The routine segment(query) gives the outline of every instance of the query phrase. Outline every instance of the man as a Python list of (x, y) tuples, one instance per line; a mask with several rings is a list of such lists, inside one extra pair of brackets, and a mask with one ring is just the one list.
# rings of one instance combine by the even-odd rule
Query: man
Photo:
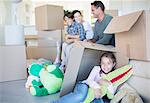
[(104, 31), (111, 20), (112, 18), (113, 17), (107, 14), (105, 14), (105, 8), (104, 4), (100, 1), (93, 1), (95, 2), (91, 3), (91, 10), (94, 17), (95, 18), (97, 18), (97, 21), (95, 22), (94, 31), (94, 37), (90, 40), (89, 41), (89, 42), (98, 43), (96, 44), (111, 45), (115, 45), (114, 36), (113, 34), (105, 34)]

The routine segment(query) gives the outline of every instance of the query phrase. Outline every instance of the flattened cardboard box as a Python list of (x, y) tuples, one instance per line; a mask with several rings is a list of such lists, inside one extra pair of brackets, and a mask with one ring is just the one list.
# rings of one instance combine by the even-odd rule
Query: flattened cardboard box
[(117, 60), (117, 67), (120, 67), (124, 65), (128, 64), (128, 58), (119, 53), (116, 53), (116, 50), (114, 48), (110, 47), (102, 46), (104, 45), (93, 44), (86, 42), (79, 42), (75, 44), (70, 53), (71, 56), (70, 56), (66, 70), (64, 77), (64, 79), (60, 93), (60, 96), (62, 96), (72, 91), (76, 82), (81, 81), (87, 78), (91, 70), (95, 65), (99, 65), (99, 62), (100, 54), (106, 51), (110, 51), (115, 53)]
[(38, 31), (47, 30), (51, 30), (62, 29), (64, 28), (63, 19), (64, 13), (63, 8), (62, 6), (48, 5), (44, 5), (42, 6), (36, 7), (35, 10), (35, 20), (36, 28)]
[(16, 80), (25, 79), (26, 77), (26, 61), (25, 46), (23, 45), (14, 45), (8, 46), (4, 45), (6, 46), (0, 46), (0, 82), (9, 81)]
[(150, 12), (149, 10), (145, 11), (147, 10), (143, 11), (140, 11), (136, 12), (121, 16), (115, 17), (112, 19), (110, 23), (105, 30), (105, 33), (115, 33), (115, 37), (116, 47), (117, 51), (122, 53), (130, 58), (130, 59), (143, 60), (149, 61), (150, 59), (150, 24)]

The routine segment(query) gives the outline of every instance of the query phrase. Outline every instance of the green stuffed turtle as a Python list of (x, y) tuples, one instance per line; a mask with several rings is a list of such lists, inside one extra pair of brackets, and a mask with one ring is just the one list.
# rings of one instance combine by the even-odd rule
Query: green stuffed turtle
[(55, 93), (60, 90), (64, 76), (60, 69), (60, 68), (55, 65), (43, 65), (34, 63), (30, 66), (29, 70), (29, 74), (37, 77), (41, 80), (40, 81), (34, 80), (36, 79), (31, 80), (32, 82), (32, 84), (29, 89), (31, 94), (35, 96), (42, 96)]

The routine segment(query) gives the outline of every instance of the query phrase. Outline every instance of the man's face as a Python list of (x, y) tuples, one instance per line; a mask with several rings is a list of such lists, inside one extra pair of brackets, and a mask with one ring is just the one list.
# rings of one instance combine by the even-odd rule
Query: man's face
[(96, 18), (97, 18), (102, 15), (103, 12), (101, 8), (99, 7), (97, 8), (93, 5), (91, 5), (91, 11), (95, 19)]

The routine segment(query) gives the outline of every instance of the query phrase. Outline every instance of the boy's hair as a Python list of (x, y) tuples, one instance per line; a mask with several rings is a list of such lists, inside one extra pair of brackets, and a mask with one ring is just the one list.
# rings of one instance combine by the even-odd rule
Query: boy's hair
[[(106, 57), (112, 60), (113, 63), (117, 63), (115, 55), (111, 52), (106, 52), (102, 54), (100, 58), (100, 64), (101, 62), (102, 57)], [(116, 65), (113, 67), (113, 71), (114, 70)]]
[(94, 6), (97, 8), (99, 8), (100, 7), (104, 13), (105, 8), (104, 4), (100, 1), (95, 1), (92, 3), (90, 4)]
[(69, 18), (74, 19), (73, 13), (69, 12), (65, 15)]
[(78, 10), (74, 10), (72, 13), (73, 15), (78, 12), (82, 17), (82, 13)]

